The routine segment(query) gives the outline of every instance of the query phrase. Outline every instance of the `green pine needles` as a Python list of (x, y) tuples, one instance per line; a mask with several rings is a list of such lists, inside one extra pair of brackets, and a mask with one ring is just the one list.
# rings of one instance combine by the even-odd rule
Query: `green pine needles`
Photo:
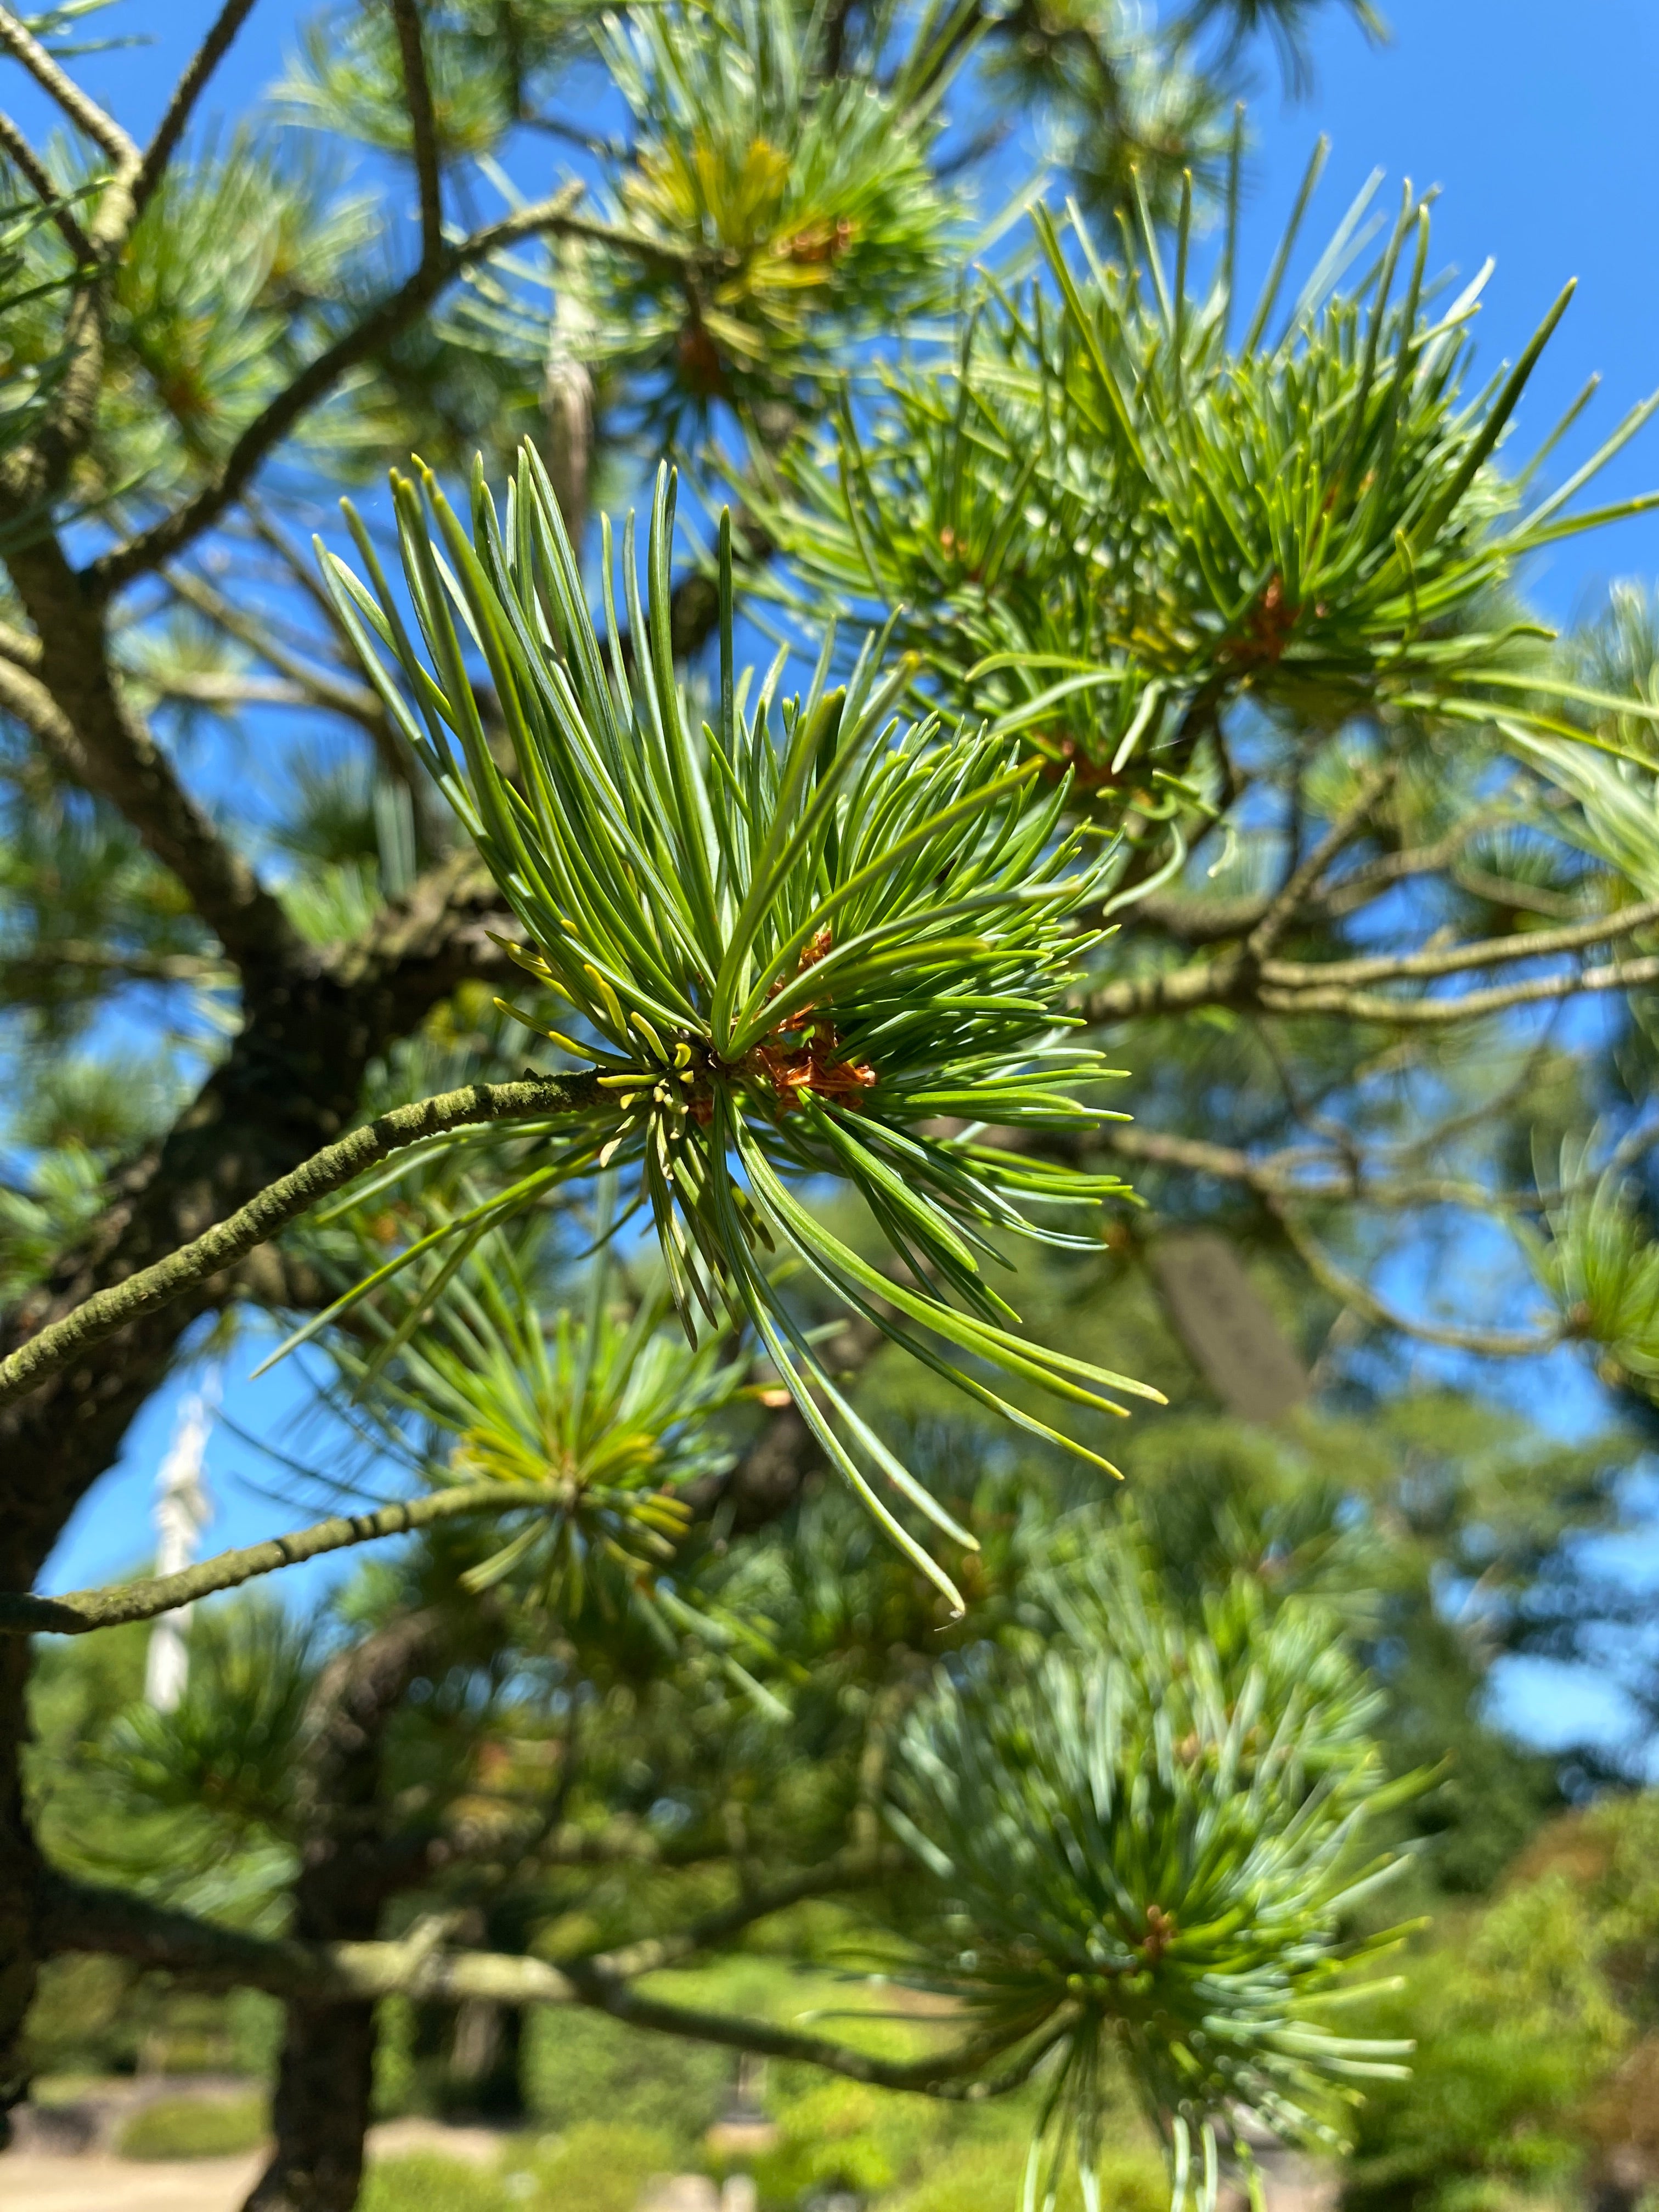
[(1128, 1572), (1110, 1572), (1070, 1612), (1075, 1642), (1052, 1649), (1038, 1667), (998, 1654), (947, 1674), (906, 1724), (889, 1819), (938, 1878), (941, 1906), (917, 1941), (921, 1959), (902, 1978), (961, 2002), (989, 2046), (1044, 2054), (1045, 2105), (1028, 2172), (1026, 2204), (1054, 2205), (1067, 2149), (1075, 2150), (1091, 2212), (1115, 2054), (1122, 2060), (1171, 2160), (1174, 2212), (1213, 2206), (1224, 2145), (1251, 2172), (1239, 2123), (1252, 2117), (1285, 2140), (1339, 2148), (1361, 2080), (1399, 2075), (1408, 2046), (1345, 2036), (1330, 2015), (1373, 1989), (1344, 1980), (1345, 1968), (1397, 1938), (1351, 1935), (1344, 1923), (1399, 1860), (1356, 1863), (1361, 1827), (1417, 1780), (1382, 1787), (1381, 1757), (1367, 1733), (1382, 1705), (1323, 1610), (1294, 1602), (1270, 1613), (1259, 1587), (1243, 1576), (1207, 1604), (1201, 1629), (1188, 1629)]
[[(635, 1603), (655, 1625), (661, 1616), (657, 1578), (687, 1531), (690, 1486), (726, 1471), (732, 1457), (719, 1419), (744, 1392), (745, 1363), (729, 1358), (731, 1344), (711, 1334), (688, 1346), (658, 1295), (627, 1306), (604, 1241), (586, 1274), (580, 1304), (546, 1310), (538, 1292), (535, 1226), (527, 1241), (497, 1231), (477, 1249), (436, 1294), (417, 1285), (401, 1321), (372, 1306), (365, 1346), (342, 1331), (328, 1347), (339, 1383), (326, 1393), (351, 1425), (433, 1488), (502, 1483), (510, 1532), (461, 1577), (474, 1592), (503, 1583), (573, 1624), (589, 1607), (609, 1618)], [(601, 1182), (600, 1238), (612, 1218), (614, 1177)]]
[[(973, 1544), (848, 1403), (780, 1288), (778, 1261), (805, 1273), (932, 1369), (1032, 1432), (1109, 1467), (1088, 1444), (1049, 1427), (1023, 1402), (1027, 1385), (1091, 1412), (1123, 1412), (1111, 1393), (1156, 1391), (1013, 1333), (1018, 1318), (990, 1280), (1004, 1234), (1077, 1245), (1076, 1209), (1123, 1190), (1118, 1179), (1030, 1158), (988, 1140), (989, 1128), (1087, 1136), (1101, 1115), (1075, 1094), (1113, 1073), (1072, 1039), (1068, 998), (1095, 938), (1080, 918), (1104, 896), (1105, 865), (1062, 819), (1068, 787), (1040, 789), (1036, 766), (993, 731), (898, 726), (890, 713), (913, 670), (880, 675), (878, 644), (866, 644), (844, 688), (829, 689), (827, 641), (806, 697), (775, 702), (778, 663), (756, 693), (734, 672), (729, 523), (720, 532), (721, 669), (716, 723), (694, 731), (672, 663), (669, 569), (674, 481), (659, 473), (642, 599), (629, 520), (623, 555), (629, 641), (625, 659), (605, 529), (607, 668), (548, 478), (527, 447), (502, 520), (477, 471), (470, 537), (432, 480), (393, 479), (403, 559), (418, 644), (360, 523), (349, 518), (370, 583), (323, 551), (329, 587), (387, 708), (465, 824), (525, 934), (512, 954), (563, 1017), (523, 1016), (558, 1047), (596, 1066), (606, 1103), (569, 1135), (559, 1173), (615, 1166), (649, 1204), (675, 1303), (688, 1331), (750, 1322), (826, 1453), (914, 1562), (959, 1605), (949, 1577), (872, 1487), (873, 1472), (955, 1542)], [(801, 1185), (830, 1176), (859, 1193), (890, 1247), (884, 1267), (832, 1231), (801, 1197)], [(468, 655), (486, 670), (504, 727), (503, 768), (483, 720)]]
[(1032, 218), (1052, 289), (984, 280), (952, 357), (884, 373), (884, 392), (866, 415), (845, 405), (831, 437), (784, 458), (789, 494), (760, 510), (809, 605), (897, 610), (899, 642), (917, 653), (930, 693), (956, 711), (991, 717), (1053, 761), (1071, 762), (1101, 803), (1129, 798), (1149, 769), (1182, 775), (1224, 705), (1243, 693), (1296, 726), (1331, 731), (1355, 714), (1385, 713), (1472, 727), (1572, 734), (1560, 702), (1617, 706), (1548, 658), (1549, 632), (1521, 617), (1505, 591), (1519, 563), (1554, 540), (1652, 506), (1652, 496), (1569, 514), (1575, 495), (1653, 414), (1659, 396), (1633, 408), (1595, 455), (1546, 496), (1532, 480), (1590, 392), (1519, 471), (1503, 471), (1497, 459), (1528, 379), (1571, 295), (1562, 293), (1511, 370), (1469, 392), (1470, 331), (1487, 272), (1446, 302), (1429, 274), (1429, 204), (1406, 192), (1395, 222), (1380, 230), (1367, 211), (1380, 172), (1347, 211), (1298, 295), (1285, 307), (1283, 283), (1323, 155), (1322, 143), (1255, 304), (1236, 300), (1231, 241), (1202, 289), (1192, 283), (1190, 191), (1169, 253), (1144, 199), (1114, 259), (1073, 205), (1068, 241), (1041, 206)]

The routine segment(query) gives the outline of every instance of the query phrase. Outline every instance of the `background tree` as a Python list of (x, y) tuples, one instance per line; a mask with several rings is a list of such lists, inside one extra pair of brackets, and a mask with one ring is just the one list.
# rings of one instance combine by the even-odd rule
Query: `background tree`
[[(1526, 615), (1517, 570), (1562, 532), (1613, 519), (1577, 496), (1647, 410), (1555, 488), (1499, 453), (1553, 313), (1515, 371), (1472, 388), (1464, 295), (1437, 289), (1423, 202), (1374, 228), (1362, 200), (1291, 289), (1316, 161), (1261, 296), (1235, 300), (1240, 136), (1226, 112), (1254, 33), (1295, 43), (1301, 7), (1198, 9), (1154, 35), (1119, 11), (684, 10), (598, 21), (571, 8), (365, 5), (317, 18), (274, 105), (213, 138), (196, 118), (246, 7), (232, 0), (144, 149), (75, 84), (68, 19), (0, 16), (0, 43), (72, 134), (40, 144), (9, 122), (0, 703), (8, 728), (5, 981), (23, 1108), (5, 1219), (0, 2014), (13, 2098), (40, 1962), (84, 1950), (281, 1995), (287, 2020), (266, 2204), (349, 2206), (356, 2193), (380, 1999), (568, 2005), (951, 2097), (1044, 2071), (1036, 2176), (1101, 2148), (1105, 2047), (1120, 2045), (1186, 2191), (1208, 2191), (1233, 2108), (1334, 2140), (1345, 2069), (1394, 2061), (1322, 2025), (1327, 1971), (1368, 1936), (1346, 1850), (1362, 1815), (1473, 1831), (1446, 1793), (1407, 1815), (1379, 1786), (1466, 1734), (1490, 1646), (1539, 1630), (1528, 1589), (1569, 1532), (1617, 1512), (1620, 1445), (1571, 1454), (1395, 1387), (1394, 1342), (1523, 1360), (1581, 1341), (1632, 1401), (1655, 1372), (1644, 1027), (1659, 894), (1646, 602), (1626, 591), (1586, 640), (1561, 645)], [(123, 1788), (168, 1828), (167, 1897), (111, 1885), (21, 1790), (28, 1632), (144, 1619), (185, 1588), (29, 1596), (64, 1523), (205, 1314), (300, 1315), (365, 1450), (338, 1518), (195, 1573), (196, 1595), (377, 1534), (427, 1531), (312, 1649), (259, 1609), (236, 1615), (179, 1717), (106, 1738)], [(1219, 1221), (1278, 1267), (1326, 1395), (1285, 1440), (1141, 1415), (1164, 1485), (1116, 1520), (1062, 1463), (1102, 1459), (1109, 1395), (1171, 1380), (1134, 1355), (1148, 1223)], [(957, 1996), (961, 2041), (902, 2059), (657, 1998), (640, 1978), (812, 1896), (875, 1886), (908, 1972)], [(672, 493), (659, 477), (643, 574), (589, 520), (665, 451), (732, 530), (675, 573)], [(1008, 173), (996, 131), (1040, 118), (1076, 206), (971, 231)], [(601, 1170), (657, 1224), (617, 1285), (586, 1265)], [(736, 606), (806, 645), (804, 698), (737, 678)], [(304, 548), (321, 492), (376, 485), (413, 448), (430, 465), (324, 550)], [(1489, 1312), (1413, 1296), (1429, 1253), (1493, 1253)], [(279, 805), (250, 806), (234, 776), (278, 711), (301, 717)], [(553, 196), (519, 204), (504, 167), (529, 134), (580, 164)], [(1022, 1220), (1053, 1233), (1012, 1279), (1024, 1333), (985, 1272)], [(1256, 1863), (1273, 1870), (1247, 1935), (1203, 1936)], [(918, 1375), (956, 1408), (942, 1460), (913, 1417)], [(1133, 1124), (1103, 1117), (1099, 1042), (1128, 1069)], [(850, 1482), (897, 1548), (811, 1488), (823, 1468)], [(1445, 1626), (1444, 1576), (1480, 1581), (1475, 1638)], [(484, 1751), (507, 1778), (499, 1822), (468, 1825)], [(1228, 1841), (1213, 1864), (1147, 1858), (1213, 1821)], [(1025, 1713), (1013, 1677), (1041, 1644), (1053, 1694)], [(1106, 1603), (1066, 1546), (1119, 1559)], [(317, 153), (316, 129), (368, 150), (349, 176)], [(1546, 1018), (1584, 997), (1617, 1009), (1599, 1030)], [(1493, 1758), (1522, 1809), (1547, 1783)], [(1232, 2024), (1218, 2057), (1194, 1986)], [(1017, 1881), (1042, 1922), (998, 1922)]]

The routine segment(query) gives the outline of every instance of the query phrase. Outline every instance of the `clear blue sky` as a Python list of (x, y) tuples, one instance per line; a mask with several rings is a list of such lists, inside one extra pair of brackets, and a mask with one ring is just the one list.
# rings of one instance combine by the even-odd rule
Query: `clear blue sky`
[[(1582, 458), (1631, 403), (1659, 386), (1659, 133), (1653, 118), (1659, 71), (1659, 11), (1636, 0), (1600, 0), (1572, 10), (1547, 0), (1391, 0), (1389, 42), (1375, 48), (1334, 6), (1317, 28), (1310, 96), (1287, 100), (1267, 59), (1252, 116), (1259, 149), (1248, 206), (1245, 265), (1263, 265), (1317, 131), (1332, 137), (1333, 155), (1307, 235), (1312, 241), (1330, 227), (1374, 165), (1389, 177), (1379, 205), (1392, 200), (1402, 176), (1443, 188), (1436, 218), (1437, 261), (1471, 274), (1489, 253), (1498, 261), (1478, 331), (1483, 363), (1515, 357), (1565, 279), (1579, 279), (1578, 295), (1538, 375), (1521, 422), (1522, 449), (1543, 433), (1593, 370), (1602, 373), (1602, 392), (1566, 457)], [(160, 1394), (135, 1427), (121, 1464), (83, 1504), (51, 1566), (47, 1584), (63, 1589), (124, 1569), (147, 1550), (150, 1486), (175, 1413), (177, 1387)], [(208, 0), (125, 0), (98, 24), (154, 32), (153, 45), (87, 59), (81, 76), (138, 136), (154, 121), (179, 67), (217, 8)], [(1551, 617), (1569, 621), (1613, 575), (1659, 574), (1659, 517), (1647, 517), (1587, 544), (1569, 541), (1534, 578), (1534, 593)], [(234, 115), (277, 75), (299, 13), (291, 0), (262, 0), (218, 78), (214, 106)], [(209, 1455), (220, 1508), (212, 1545), (246, 1541), (283, 1523), (282, 1509), (237, 1486), (252, 1455), (220, 1431)], [(258, 1354), (234, 1355), (226, 1374), (228, 1409), (244, 1426), (270, 1433), (293, 1403), (295, 1384), (280, 1375), (252, 1387), (241, 1379)], [(1571, 1686), (1532, 1668), (1506, 1680), (1503, 1710), (1518, 1723), (1546, 1734)], [(1611, 498), (1659, 483), (1659, 424), (1609, 471), (1602, 496)], [(40, 120), (39, 107), (8, 67), (4, 100), (29, 125)], [(1571, 1721), (1588, 1710), (1582, 1685), (1571, 1690)]]

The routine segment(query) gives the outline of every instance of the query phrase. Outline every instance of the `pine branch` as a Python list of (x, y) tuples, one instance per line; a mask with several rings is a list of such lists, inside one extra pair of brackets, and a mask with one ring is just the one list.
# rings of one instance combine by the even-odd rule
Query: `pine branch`
[(392, 10), (400, 52), (405, 100), (410, 124), (413, 153), (418, 183), (422, 239), (420, 266), (422, 270), (435, 267), (443, 251), (441, 175), (437, 134), (430, 83), (425, 60), (416, 0), (392, 0)]
[(1412, 954), (1370, 956), (1347, 962), (1311, 963), (1252, 959), (1248, 949), (1162, 974), (1102, 985), (1081, 1003), (1090, 1022), (1106, 1023), (1174, 1013), (1206, 1006), (1248, 1006), (1285, 1015), (1333, 1014), (1401, 1026), (1443, 1026), (1528, 1004), (1637, 987), (1659, 979), (1659, 958), (1650, 956), (1442, 999), (1395, 999), (1353, 986), (1420, 981), (1549, 957), (1602, 944), (1659, 921), (1659, 899), (1553, 931), (1530, 931)]
[[(135, 829), (151, 854), (180, 880), (201, 920), (216, 934), (231, 959), (243, 969), (283, 960), (298, 950), (298, 939), (282, 909), (248, 863), (224, 839), (179, 781), (173, 765), (136, 714), (117, 698), (102, 661), (72, 649), (90, 627), (101, 653), (101, 627), (88, 622), (72, 575), (53, 542), (12, 556), (12, 576), (54, 657), (39, 675), (0, 656), (0, 707), (27, 728), (60, 772), (88, 792), (107, 799)], [(61, 695), (65, 683), (78, 687), (70, 702)]]
[(208, 581), (181, 566), (167, 569), (164, 580), (179, 599), (258, 656), (289, 684), (291, 696), (350, 719), (374, 735), (385, 732), (386, 719), (382, 703), (369, 687), (318, 665), (284, 647), (274, 635), (270, 623), (249, 614)]
[(9, 9), (0, 5), (0, 41), (75, 123), (123, 169), (137, 170), (143, 161), (138, 149), (124, 130), (67, 75)]
[(659, 260), (677, 258), (671, 251), (611, 225), (577, 219), (572, 212), (583, 187), (575, 185), (448, 246), (315, 358), (246, 428), (212, 478), (185, 504), (139, 534), (97, 557), (82, 574), (86, 589), (101, 599), (181, 552), (223, 514), (273, 449), (309, 410), (329, 395), (344, 374), (389, 343), (428, 309), (447, 283), (467, 267), (524, 239), (549, 233), (591, 239)]
[(1547, 1003), (1580, 995), (1626, 990), (1659, 981), (1659, 956), (1650, 956), (1559, 975), (1468, 993), (1453, 999), (1400, 1000), (1366, 991), (1335, 989), (1261, 990), (1257, 1001), (1264, 1011), (1295, 1015), (1337, 1014), (1352, 1020), (1405, 1028), (1442, 1027), (1485, 1018), (1522, 1006)]
[(479, 1084), (392, 1110), (322, 1150), (207, 1232), (149, 1267), (99, 1291), (67, 1315), (41, 1330), (0, 1364), (0, 1407), (36, 1388), (94, 1344), (144, 1315), (158, 1310), (231, 1266), (316, 1203), (393, 1152), (469, 1123), (538, 1118), (586, 1111), (603, 1101), (593, 1073), (493, 1085)]
[(402, 1942), (330, 1942), (264, 1938), (153, 1904), (131, 1894), (52, 1874), (41, 1883), (40, 1923), (45, 1948), (53, 1953), (90, 1952), (122, 1957), (210, 1989), (248, 1986), (317, 2002), (361, 2002), (396, 1995), (448, 2004), (472, 1999), (512, 2005), (585, 2006), (654, 2032), (810, 2064), (872, 2086), (974, 2101), (1012, 2089), (1027, 2079), (1050, 2045), (1046, 2040), (1029, 2048), (1004, 2074), (988, 2078), (980, 2070), (1009, 2045), (1006, 2039), (972, 2039), (939, 2054), (909, 2061), (891, 2061), (760, 2020), (677, 2005), (642, 1995), (620, 1980), (574, 1967), (562, 1970), (538, 1958), (441, 1948), (443, 1922), (422, 1922)]
[(1373, 1324), (1440, 1347), (1503, 1358), (1537, 1357), (1552, 1352), (1564, 1340), (1560, 1328), (1529, 1332), (1469, 1328), (1435, 1324), (1406, 1315), (1376, 1295), (1366, 1285), (1336, 1265), (1281, 1200), (1271, 1204), (1291, 1245), (1316, 1282), (1345, 1307), (1352, 1309)]
[(118, 949), (81, 939), (46, 940), (15, 952), (0, 951), (0, 990), (22, 992), (70, 975), (104, 977), (112, 981), (168, 984), (190, 983), (225, 985), (234, 980), (225, 962), (193, 953), (162, 953)]
[(549, 1492), (542, 1486), (494, 1481), (448, 1490), (356, 1515), (332, 1516), (304, 1528), (216, 1555), (173, 1574), (52, 1595), (0, 1593), (0, 1635), (62, 1634), (75, 1635), (159, 1616), (197, 1600), (315, 1557), (471, 1514), (548, 1506)]
[(252, 10), (256, 0), (225, 0), (222, 10), (179, 79), (156, 132), (144, 153), (133, 191), (133, 217), (136, 221), (161, 183), (206, 84)]
[(1363, 780), (1359, 791), (1312, 850), (1292, 872), (1246, 941), (1246, 952), (1258, 964), (1266, 960), (1303, 902), (1317, 887), (1332, 863), (1364, 828), (1374, 805), (1396, 778), (1400, 763), (1389, 761)]
[(39, 198), (78, 264), (88, 264), (95, 259), (94, 247), (23, 132), (9, 115), (0, 111), (0, 147)]
[(1627, 935), (1659, 921), (1659, 899), (1651, 899), (1553, 930), (1528, 931), (1407, 956), (1380, 956), (1320, 963), (1264, 961), (1260, 969), (1264, 981), (1294, 988), (1362, 985), (1377, 981), (1437, 977), (1577, 951)]

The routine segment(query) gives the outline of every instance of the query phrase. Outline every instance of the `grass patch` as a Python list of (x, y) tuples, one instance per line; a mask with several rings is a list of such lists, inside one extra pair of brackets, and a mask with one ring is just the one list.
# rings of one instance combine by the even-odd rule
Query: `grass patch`
[(588, 2121), (538, 2146), (532, 2158), (523, 2161), (540, 2188), (539, 2198), (519, 2198), (520, 2212), (527, 2203), (534, 2212), (539, 2205), (567, 2212), (634, 2212), (645, 2184), (653, 2177), (684, 2167), (684, 2156), (673, 2136), (662, 2129)]
[(131, 2159), (153, 2160), (232, 2156), (257, 2148), (269, 2134), (269, 2106), (263, 2094), (251, 2093), (246, 2095), (162, 2098), (135, 2114), (122, 2130), (116, 2144), (119, 2155)]
[(537, 2203), (507, 2189), (501, 2174), (437, 2154), (417, 2152), (370, 2162), (358, 2201), (358, 2212), (523, 2212), (527, 2200), (533, 2208)]

